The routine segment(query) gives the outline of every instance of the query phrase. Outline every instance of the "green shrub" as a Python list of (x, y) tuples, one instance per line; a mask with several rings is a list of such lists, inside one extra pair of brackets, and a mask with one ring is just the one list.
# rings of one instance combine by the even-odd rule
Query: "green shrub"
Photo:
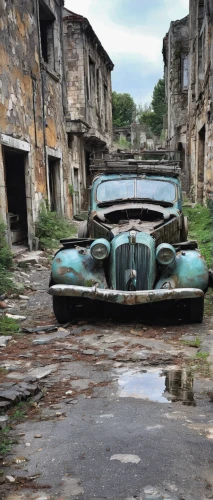
[(18, 333), (20, 329), (20, 327), (16, 320), (12, 319), (14, 318), (9, 318), (6, 316), (1, 316), (0, 319), (0, 335), (6, 335), (16, 333)]
[(13, 289), (13, 283), (11, 279), (12, 275), (9, 270), (11, 268), (12, 264), (12, 254), (10, 249), (5, 238), (6, 228), (5, 224), (0, 220), (0, 295)]
[(193, 206), (195, 207), (184, 207), (184, 215), (188, 216), (189, 224), (189, 234), (188, 238), (197, 240), (199, 249), (201, 253), (205, 259), (207, 263), (208, 267), (212, 267), (213, 261), (213, 240), (212, 235), (213, 221), (212, 212), (207, 206), (197, 205)]
[(44, 203), (40, 210), (36, 226), (36, 235), (39, 239), (41, 248), (46, 249), (57, 248), (59, 244), (60, 239), (65, 238), (73, 237), (75, 235), (76, 231), (75, 227), (67, 220), (63, 218), (57, 213), (49, 210)]
[(12, 265), (12, 254), (8, 245), (5, 237), (6, 231), (6, 227), (4, 223), (0, 220), (0, 265), (1, 267), (10, 268)]

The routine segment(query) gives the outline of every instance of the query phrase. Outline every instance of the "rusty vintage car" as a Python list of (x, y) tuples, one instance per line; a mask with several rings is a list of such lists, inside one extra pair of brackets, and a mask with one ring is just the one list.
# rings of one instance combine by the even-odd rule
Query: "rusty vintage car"
[(77, 307), (87, 301), (99, 301), (134, 307), (144, 304), (160, 302), (163, 306), (176, 303), (190, 322), (202, 322), (204, 306), (204, 294), (208, 287), (209, 276), (206, 262), (198, 250), (196, 241), (187, 241), (187, 221), (182, 212), (182, 201), (179, 163), (171, 159), (163, 160), (125, 159), (121, 161), (120, 157), (96, 161), (90, 166), (93, 177), (90, 193), (90, 204), (87, 221), (82, 222), (79, 228), (78, 238), (62, 240), (63, 247), (56, 254), (52, 264), (52, 271), (49, 292), (53, 297), (53, 309), (57, 320), (61, 323), (69, 321), (75, 313)]

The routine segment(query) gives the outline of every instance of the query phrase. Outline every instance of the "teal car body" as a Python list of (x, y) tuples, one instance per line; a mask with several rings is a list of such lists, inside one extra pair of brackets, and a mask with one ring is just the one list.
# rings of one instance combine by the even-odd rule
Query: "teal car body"
[(68, 240), (62, 240), (63, 248), (58, 251), (52, 263), (52, 272), (49, 292), (53, 297), (53, 307), (58, 322), (66, 322), (71, 318), (77, 305), (87, 300), (103, 301), (131, 306), (148, 303), (173, 301), (184, 302), (190, 321), (202, 321), (204, 294), (208, 287), (209, 275), (205, 261), (198, 250), (196, 241), (187, 241), (187, 222), (183, 215), (179, 169), (159, 167), (153, 170), (148, 166), (141, 170), (133, 166), (131, 171), (120, 173), (113, 172), (101, 173), (95, 176), (90, 191), (90, 204), (88, 212), (88, 220), (83, 222), (79, 231), (79, 238)]

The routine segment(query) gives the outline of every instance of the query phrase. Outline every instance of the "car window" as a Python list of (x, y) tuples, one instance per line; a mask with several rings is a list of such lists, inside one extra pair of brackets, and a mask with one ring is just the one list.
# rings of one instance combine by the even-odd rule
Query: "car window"
[(116, 180), (106, 181), (100, 184), (97, 188), (97, 201), (101, 202), (108, 201), (112, 201), (120, 199), (126, 199), (133, 198), (142, 199), (147, 198), (152, 200), (174, 202), (176, 198), (176, 189), (175, 185), (171, 182), (161, 181), (149, 179), (128, 179), (126, 180), (122, 179)]

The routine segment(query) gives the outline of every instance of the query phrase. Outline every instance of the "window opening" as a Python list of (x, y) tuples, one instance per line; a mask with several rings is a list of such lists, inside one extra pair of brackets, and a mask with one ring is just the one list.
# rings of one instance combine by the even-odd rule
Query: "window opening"
[(205, 125), (204, 125), (199, 132), (198, 137), (198, 162), (197, 183), (197, 202), (199, 203), (203, 203), (203, 199), (204, 179), (204, 174), (205, 154)]
[(50, 210), (53, 211), (61, 213), (61, 200), (60, 195), (61, 191), (60, 186), (60, 160), (58, 159), (53, 158), (49, 157), (48, 160), (49, 183), (49, 200)]
[(108, 103), (108, 90), (107, 85), (104, 84), (104, 102), (105, 118), (105, 128), (107, 131), (108, 127), (108, 105), (107, 107)]
[(182, 54), (181, 57), (181, 87), (182, 91), (184, 91), (188, 90), (189, 69), (188, 66), (189, 63), (189, 59), (188, 54)]
[(89, 55), (89, 99), (92, 104), (94, 103), (95, 89), (95, 65), (93, 61)]
[(54, 23), (55, 19), (53, 15), (49, 9), (45, 5), (41, 0), (39, 2), (39, 13), (40, 35), (40, 39), (42, 56), (45, 62), (51, 65), (55, 70), (54, 65)]

